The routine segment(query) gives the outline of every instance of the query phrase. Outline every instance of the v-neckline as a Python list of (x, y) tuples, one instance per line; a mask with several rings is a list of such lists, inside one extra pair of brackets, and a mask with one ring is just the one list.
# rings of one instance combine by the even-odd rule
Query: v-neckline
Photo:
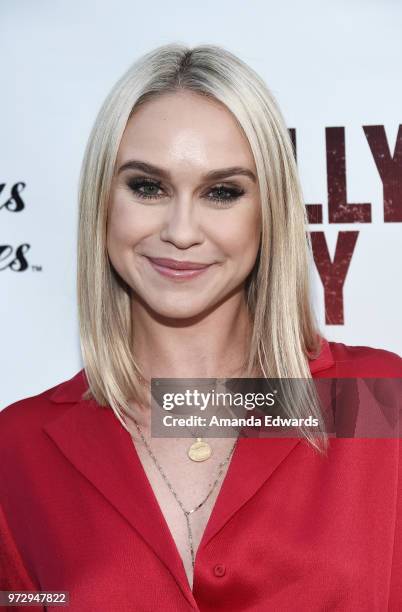
[(237, 440), (234, 450), (229, 461), (215, 500), (204, 528), (199, 544), (195, 553), (194, 562), (194, 566), (192, 576), (192, 585), (190, 585), (182, 557), (179, 550), (174, 537), (155, 493), (139, 455), (132, 436), (127, 432), (131, 440), (131, 444), (134, 456), (134, 459), (141, 474), (144, 486), (152, 500), (153, 506), (155, 510), (155, 518), (158, 517), (158, 523), (163, 524), (169, 536), (170, 546), (174, 551), (176, 558), (182, 570), (186, 586), (194, 597), (195, 577), (197, 562), (197, 558), (199, 551), (203, 545), (204, 537), (207, 532), (209, 525), (217, 510), (218, 504), (225, 482), (227, 479), (241, 440), (241, 438)]
[[(197, 610), (196, 596), (197, 590), (197, 562), (204, 552), (207, 545), (224, 526), (261, 488), (291, 451), (302, 442), (301, 438), (270, 439), (266, 438), (239, 438), (236, 449), (233, 453), (220, 489), (211, 512), (196, 553), (193, 582), (191, 588), (180, 554), (137, 453), (130, 434), (118, 420), (112, 410), (93, 401), (82, 400), (73, 404), (45, 423), (41, 428), (58, 447), (64, 456), (102, 495), (105, 502), (111, 504), (155, 554), (177, 584), (187, 601)], [(156, 524), (149, 520), (151, 515), (159, 519)]]

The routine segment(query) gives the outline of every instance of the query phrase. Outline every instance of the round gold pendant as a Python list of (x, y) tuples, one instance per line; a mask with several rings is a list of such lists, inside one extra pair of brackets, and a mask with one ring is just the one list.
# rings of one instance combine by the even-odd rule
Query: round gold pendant
[(197, 438), (197, 441), (190, 446), (188, 450), (188, 456), (191, 460), (199, 462), (207, 460), (212, 454), (211, 446), (200, 438)]

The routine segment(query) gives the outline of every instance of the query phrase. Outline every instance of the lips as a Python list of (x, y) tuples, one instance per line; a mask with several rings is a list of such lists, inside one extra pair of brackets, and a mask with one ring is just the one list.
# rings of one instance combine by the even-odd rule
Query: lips
[(164, 258), (153, 258), (149, 257), (148, 259), (153, 263), (159, 266), (176, 270), (199, 270), (204, 269), (210, 266), (212, 264), (206, 264), (198, 262), (182, 261)]
[(162, 276), (175, 282), (189, 281), (191, 279), (207, 274), (207, 270), (211, 268), (213, 264), (206, 264), (199, 262), (182, 261), (163, 258), (152, 258), (146, 257), (151, 267)]

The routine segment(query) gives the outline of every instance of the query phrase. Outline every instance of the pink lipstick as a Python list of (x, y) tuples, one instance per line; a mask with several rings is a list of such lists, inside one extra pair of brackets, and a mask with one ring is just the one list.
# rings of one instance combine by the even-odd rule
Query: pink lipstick
[(147, 257), (147, 258), (154, 269), (164, 276), (175, 279), (181, 279), (186, 280), (200, 275), (208, 269), (213, 264), (205, 264), (200, 262), (182, 261), (164, 258), (155, 258)]

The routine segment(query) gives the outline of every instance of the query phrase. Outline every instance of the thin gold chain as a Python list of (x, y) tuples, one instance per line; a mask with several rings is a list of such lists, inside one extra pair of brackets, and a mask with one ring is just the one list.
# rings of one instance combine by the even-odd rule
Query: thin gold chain
[[(193, 538), (190, 521), (190, 515), (200, 509), (207, 501), (216, 487), (223, 472), (224, 468), (229, 461), (234, 451), (238, 441), (238, 436), (236, 439), (226, 459), (219, 464), (219, 469), (218, 474), (214, 482), (211, 486), (205, 498), (196, 506), (190, 510), (186, 510), (183, 504), (166, 475), (163, 469), (146, 440), (138, 423), (134, 416), (132, 415), (133, 420), (144, 445), (147, 451), (166, 484), (176, 500), (186, 519), (186, 523), (193, 570), (194, 570), (195, 560)], [(140, 375), (140, 381), (143, 386), (151, 384), (151, 382)], [(246, 363), (245, 361), (241, 366), (232, 372), (230, 377), (240, 370), (244, 371)]]
[[(236, 373), (240, 370), (242, 374), (243, 372), (244, 374), (246, 363), (247, 365), (247, 358), (242, 364), (242, 365), (231, 372), (230, 376), (226, 376), (225, 379), (230, 378)], [(147, 387), (151, 385), (151, 381), (145, 378), (141, 375), (139, 375), (140, 383), (144, 388), (149, 388)], [(195, 436), (188, 426), (186, 425), (186, 429), (190, 432), (192, 436), (198, 440), (202, 439), (205, 436), (199, 437), (201, 436)], [(219, 381), (224, 380), (223, 378), (218, 378), (217, 380)], [(211, 426), (207, 428), (207, 432), (209, 430)]]
[[(247, 363), (247, 358), (242, 364), (233, 371), (231, 372), (229, 376), (217, 378), (217, 380), (223, 380), (229, 378), (231, 378), (235, 373), (239, 371), (239, 370), (244, 371), (245, 367)], [(149, 380), (141, 375), (139, 375), (140, 381), (143, 387), (145, 382), (147, 386), (151, 386), (151, 380)], [(190, 377), (193, 378), (198, 378), (196, 377)]]
[(234, 451), (238, 441), (238, 436), (232, 447), (229, 454), (224, 461), (219, 464), (219, 471), (217, 477), (211, 487), (204, 500), (191, 510), (186, 510), (184, 506), (166, 475), (164, 471), (147, 442), (134, 416), (133, 418), (134, 422), (147, 451), (168, 487), (171, 492), (172, 493), (185, 516), (187, 528), (193, 570), (194, 570), (195, 560), (193, 540), (193, 536), (190, 523), (190, 515), (195, 512), (203, 506), (210, 496), (215, 488), (223, 472), (223, 469), (230, 459)]

